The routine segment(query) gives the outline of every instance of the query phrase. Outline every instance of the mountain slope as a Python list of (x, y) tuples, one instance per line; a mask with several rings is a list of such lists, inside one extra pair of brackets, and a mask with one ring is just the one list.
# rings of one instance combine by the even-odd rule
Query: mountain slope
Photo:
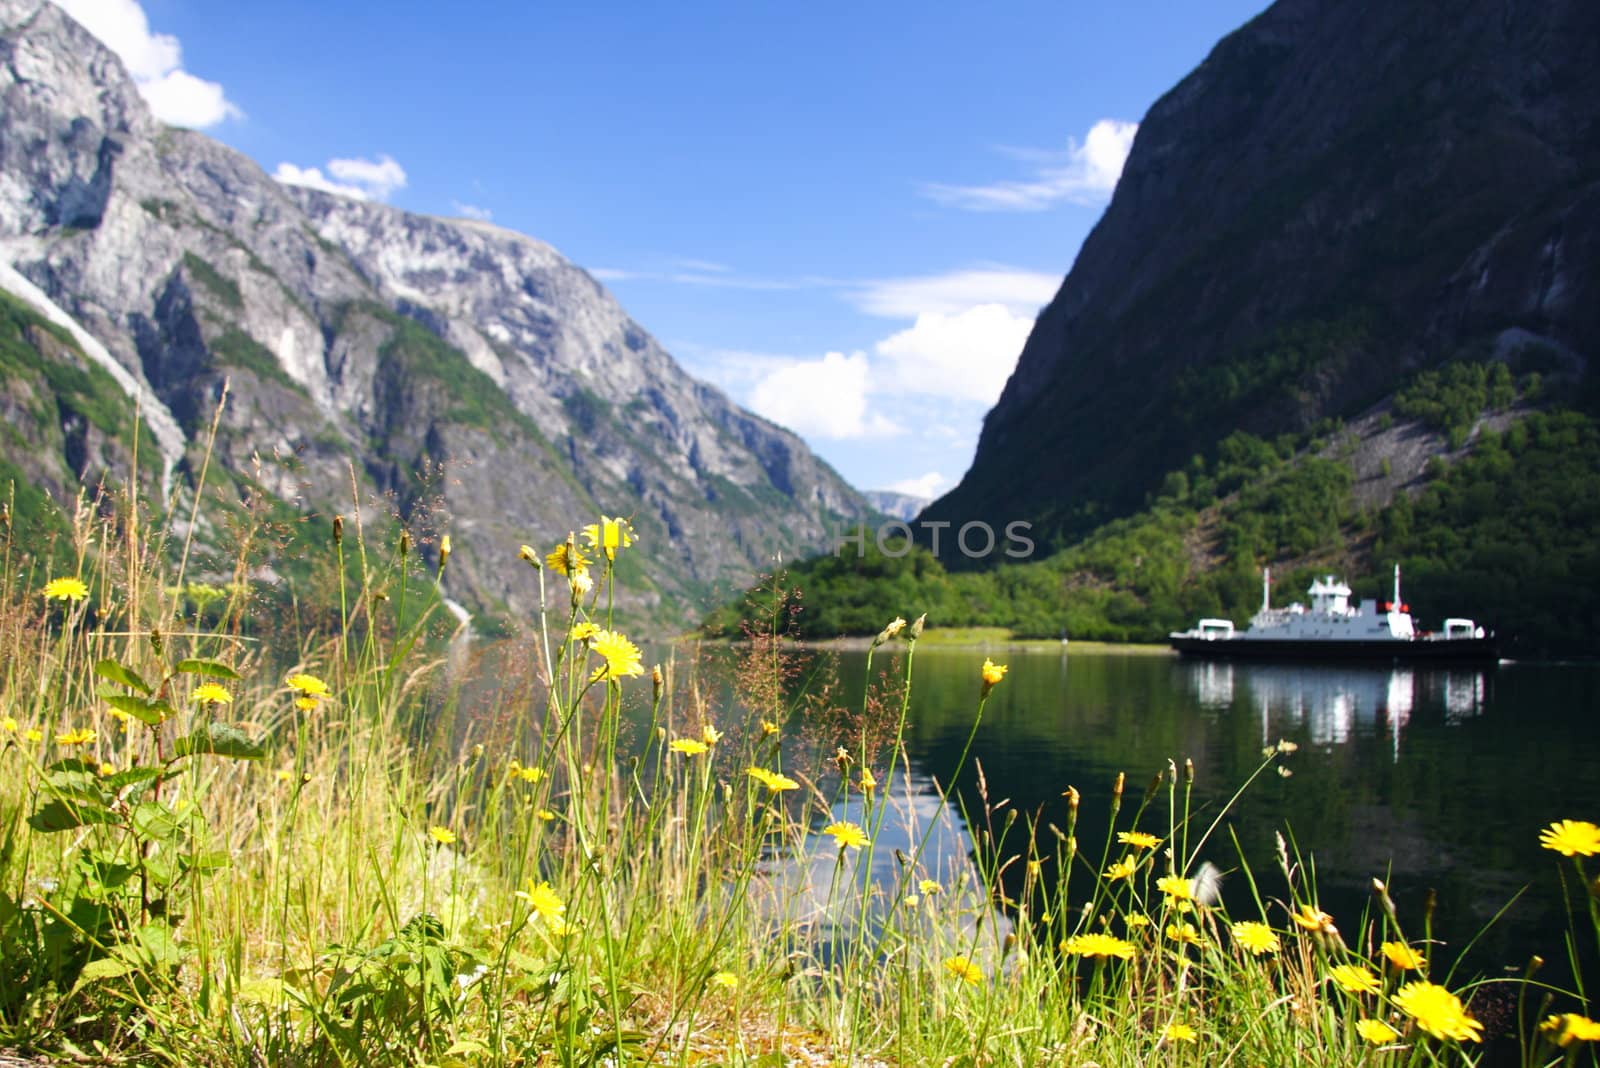
[(117, 59), (55, 7), (40, 0), (0, 0), (0, 257), (35, 290), (104, 348), (153, 419), (178, 490), (193, 481), (205, 432), (227, 381), (232, 389), (219, 426), (216, 454), (234, 495), (265, 494), (305, 517), (349, 512), (354, 495), (413, 524), (425, 539), (449, 531), (455, 544), (446, 586), (453, 598), (500, 617), (527, 614), (537, 590), (512, 563), (519, 542), (551, 543), (600, 514), (631, 516), (641, 535), (641, 613), (670, 626), (693, 617), (707, 591), (742, 582), (773, 554), (821, 546), (831, 525), (870, 514), (865, 501), (792, 435), (736, 407), (722, 393), (689, 377), (594, 279), (541, 242), (485, 224), (427, 217), (278, 184), (247, 158), (201, 135), (155, 123)]
[(1600, 8), (1583, 0), (1365, 3), (1283, 0), (1228, 38), (1144, 118), (1114, 197), (1052, 302), (1041, 315), (1000, 400), (987, 417), (972, 468), (957, 488), (926, 510), (925, 518), (959, 522), (1032, 520), (1045, 541), (1068, 542), (1109, 518), (1135, 510), (1163, 477), (1237, 428), (1264, 434), (1303, 430), (1326, 417), (1351, 417), (1386, 396), (1415, 371), (1459, 357), (1501, 358), (1535, 347), (1570, 370), (1583, 370), (1600, 344)]

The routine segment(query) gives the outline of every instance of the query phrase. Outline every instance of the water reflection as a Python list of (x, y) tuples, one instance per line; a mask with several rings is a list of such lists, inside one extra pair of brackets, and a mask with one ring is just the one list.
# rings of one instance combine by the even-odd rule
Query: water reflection
[(1448, 724), (1458, 724), (1482, 714), (1486, 697), (1486, 674), (1483, 669), (1417, 671), (1409, 667), (1373, 667), (1270, 664), (1248, 665), (1225, 662), (1183, 662), (1189, 685), (1201, 708), (1213, 713), (1231, 712), (1239, 701), (1253, 712), (1264, 747), (1283, 737), (1306, 737), (1311, 744), (1322, 747), (1345, 745), (1358, 735), (1387, 735), (1391, 762), (1399, 760), (1403, 734), (1419, 703), (1437, 703)]

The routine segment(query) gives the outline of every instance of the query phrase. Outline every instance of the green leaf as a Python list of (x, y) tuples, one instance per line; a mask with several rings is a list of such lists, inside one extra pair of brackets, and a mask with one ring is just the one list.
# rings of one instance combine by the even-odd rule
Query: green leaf
[(178, 739), (174, 746), (176, 755), (183, 756), (198, 754), (207, 754), (242, 759), (261, 759), (267, 756), (267, 748), (261, 742), (254, 740), (239, 727), (234, 725), (211, 722), (199, 726), (187, 737)]
[(141, 784), (156, 779), (164, 773), (165, 769), (160, 767), (133, 767), (124, 771), (118, 772), (99, 781), (107, 789), (114, 791), (119, 791), (127, 786)]
[(114, 659), (107, 658), (97, 662), (93, 668), (96, 674), (127, 687), (148, 695), (153, 692), (151, 687), (134, 671)]
[(91, 824), (101, 824), (114, 822), (114, 815), (102, 805), (95, 802), (74, 802), (58, 799), (40, 806), (28, 819), (29, 825), (35, 830), (46, 833), (53, 833)]
[(72, 989), (73, 994), (90, 983), (122, 976), (135, 970), (133, 965), (125, 961), (109, 957), (89, 961), (84, 965)]
[(174, 711), (169, 703), (159, 698), (144, 698), (102, 691), (99, 695), (112, 707), (129, 715), (150, 726), (158, 726)]
[(131, 817), (134, 828), (143, 837), (150, 840), (169, 843), (179, 840), (186, 835), (186, 823), (165, 805), (158, 802), (143, 802), (133, 808)]
[(176, 670), (180, 672), (224, 679), (236, 680), (241, 677), (233, 668), (221, 662), (207, 659), (186, 659), (179, 662), (176, 666)]

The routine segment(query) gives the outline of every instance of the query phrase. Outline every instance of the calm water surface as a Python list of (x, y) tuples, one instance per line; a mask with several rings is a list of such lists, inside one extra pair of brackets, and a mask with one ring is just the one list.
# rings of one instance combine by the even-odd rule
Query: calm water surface
[[(1352, 933), (1376, 875), (1389, 883), (1409, 935), (1420, 938), (1424, 900), (1431, 889), (1439, 895), (1434, 933), (1446, 943), (1434, 955), (1448, 958), (1467, 945), (1520, 890), (1523, 895), (1471, 950), (1470, 962), (1481, 973), (1522, 966), (1533, 951), (1553, 962), (1564, 958), (1565, 914), (1558, 868), (1571, 863), (1537, 846), (1537, 831), (1558, 818), (1600, 820), (1594, 717), (1600, 695), (1600, 670), (1593, 666), (1506, 665), (1484, 670), (1197, 663), (1163, 655), (994, 653), (1011, 670), (990, 700), (972, 749), (988, 780), (990, 796), (1065, 827), (1064, 790), (1074, 785), (1083, 797), (1077, 837), (1098, 858), (1114, 776), (1126, 771), (1129, 791), (1117, 829), (1125, 829), (1149, 782), (1171, 759), (1196, 765), (1194, 796), (1206, 825), (1260, 763), (1262, 747), (1285, 738), (1300, 746), (1284, 763), (1294, 774), (1262, 776), (1230, 809), (1203, 856), (1227, 871), (1240, 867), (1234, 836), (1268, 897), (1284, 897), (1285, 884), (1275, 859), (1275, 834), (1284, 832), (1315, 865), (1320, 901)], [(916, 777), (948, 780), (971, 727), (982, 651), (923, 649), (916, 654), (908, 748)], [(860, 693), (865, 656), (844, 653), (839, 662), (849, 692)], [(969, 812), (981, 809), (971, 771), (956, 783)], [(1159, 834), (1166, 825), (1164, 792), (1142, 823)], [(1234, 874), (1227, 883), (1230, 904), (1243, 908), (1244, 878)]]

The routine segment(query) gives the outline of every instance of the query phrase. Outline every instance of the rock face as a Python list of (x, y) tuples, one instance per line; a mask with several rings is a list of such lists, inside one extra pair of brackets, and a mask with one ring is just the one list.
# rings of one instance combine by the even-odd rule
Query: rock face
[(1163, 476), (1237, 427), (1268, 435), (1354, 415), (1380, 400), (1416, 370), (1459, 358), (1535, 358), (1581, 369), (1600, 351), (1600, 8), (1590, 0), (1404, 0), (1394, 3), (1282, 0), (1221, 42), (1199, 67), (1155, 104), (1142, 122), (1114, 198), (1034, 329), (1003, 395), (986, 420), (973, 466), (961, 484), (924, 513), (929, 520), (1032, 520), (1045, 537), (1071, 537), (1136, 507)]
[[(663, 625), (698, 617), (711, 590), (741, 585), (775, 553), (795, 554), (825, 544), (831, 529), (871, 513), (867, 503), (794, 436), (736, 407), (722, 393), (689, 377), (593, 278), (539, 241), (482, 223), (433, 218), (278, 184), (245, 157), (199, 134), (163, 127), (153, 119), (115, 56), (44, 0), (0, 0), (0, 264), (10, 264), (33, 305), (48, 304), (103, 348), (126, 390), (137, 392), (180, 495), (191, 484), (225, 380), (230, 384), (212, 459), (232, 493), (264, 495), (302, 516), (350, 512), (352, 499), (378, 496), (402, 519), (454, 537), (447, 591), (473, 609), (503, 616), (527, 614), (537, 595), (514, 558), (519, 543), (552, 543), (599, 514), (631, 516), (641, 538), (634, 607)], [(42, 431), (16, 439), (32, 448), (56, 439)]]

